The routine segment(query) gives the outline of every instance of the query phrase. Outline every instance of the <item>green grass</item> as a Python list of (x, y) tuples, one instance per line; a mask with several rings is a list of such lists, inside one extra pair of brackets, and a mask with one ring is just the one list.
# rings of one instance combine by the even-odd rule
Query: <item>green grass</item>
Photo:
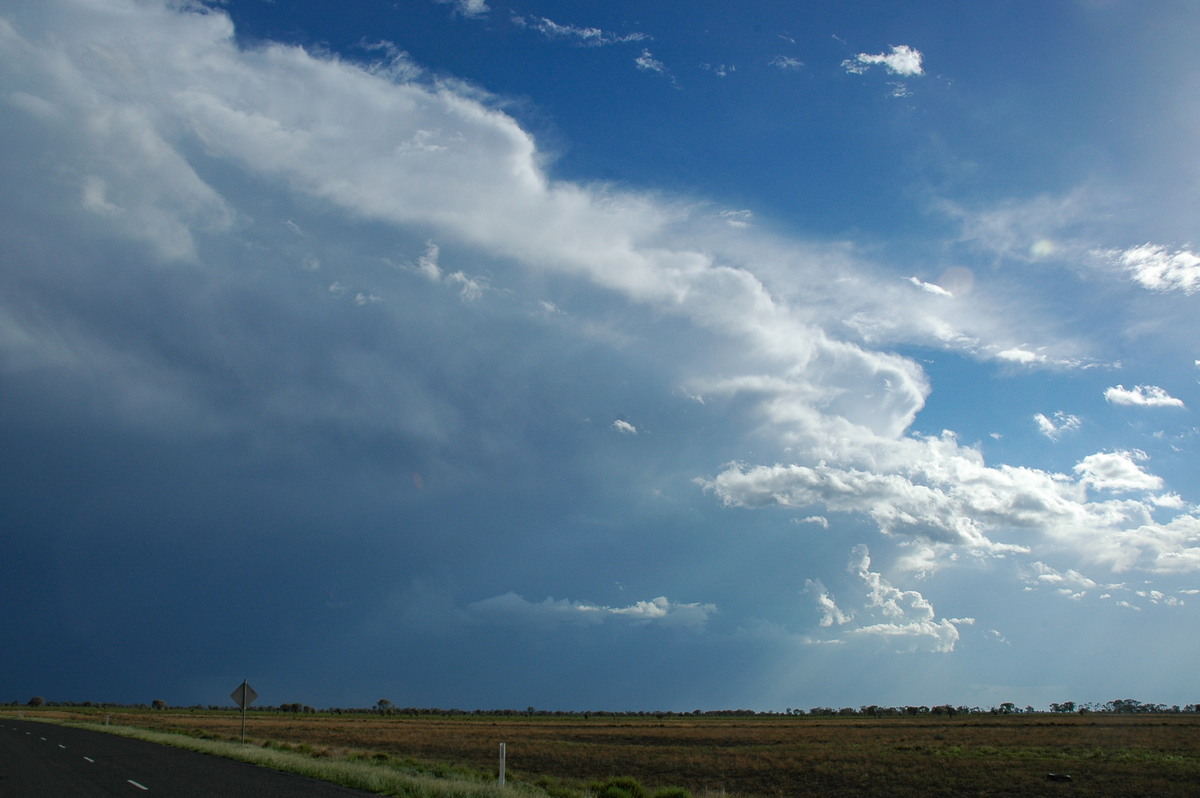
[(64, 724), (181, 748), (317, 779), (383, 795), (404, 798), (524, 798), (547, 795), (541, 790), (521, 783), (503, 787), (480, 776), (463, 772), (434, 774), (421, 772), (415, 763), (398, 761), (388, 757), (340, 756), (326, 749), (268, 743), (256, 744), (214, 739), (121, 726), (109, 726), (93, 723)]

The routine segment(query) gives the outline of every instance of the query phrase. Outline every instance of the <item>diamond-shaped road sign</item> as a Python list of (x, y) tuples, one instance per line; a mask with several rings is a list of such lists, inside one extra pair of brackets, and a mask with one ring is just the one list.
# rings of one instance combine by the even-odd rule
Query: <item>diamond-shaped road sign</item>
[(240, 686), (235, 689), (231, 695), (237, 707), (243, 709), (247, 707), (258, 697), (256, 692), (251, 688), (247, 682), (243, 682)]

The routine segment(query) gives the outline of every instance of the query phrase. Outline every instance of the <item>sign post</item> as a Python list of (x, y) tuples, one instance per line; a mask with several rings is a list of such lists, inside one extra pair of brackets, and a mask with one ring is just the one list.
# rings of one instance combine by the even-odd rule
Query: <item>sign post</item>
[(498, 781), (500, 786), (505, 786), (506, 780), (505, 767), (506, 769), (506, 743), (502, 742), (499, 745), (499, 776)]
[(247, 681), (243, 681), (241, 685), (232, 692), (231, 697), (237, 706), (241, 708), (242, 712), (241, 743), (245, 744), (246, 716), (247, 707), (257, 698), (257, 693), (249, 685)]

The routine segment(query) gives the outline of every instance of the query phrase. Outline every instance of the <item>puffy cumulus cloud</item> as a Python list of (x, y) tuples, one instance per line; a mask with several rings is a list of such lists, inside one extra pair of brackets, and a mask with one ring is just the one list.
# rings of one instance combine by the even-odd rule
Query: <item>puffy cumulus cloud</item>
[[(1160, 498), (1091, 500), (1087, 489), (1116, 493), (1160, 490), (1162, 479), (1143, 470), (1139, 464), (1145, 455), (1136, 451), (1100, 453), (1083, 458), (1070, 475), (1023, 467), (986, 465), (978, 451), (960, 446), (951, 434), (875, 443), (859, 452), (829, 448), (829, 462), (756, 466), (734, 463), (702, 485), (731, 506), (757, 508), (774, 506), (801, 510), (817, 508), (866, 516), (884, 532), (916, 544), (902, 561), (904, 570), (927, 574), (962, 552), (978, 557), (1020, 556), (1035, 551), (1063, 551), (1118, 572), (1136, 568), (1154, 571), (1175, 571), (1199, 568), (1192, 530), (1200, 521), (1195, 515), (1181, 515), (1164, 524), (1153, 519)], [(1003, 536), (1020, 533), (1023, 543), (1004, 542)]]
[(1104, 398), (1111, 404), (1130, 406), (1155, 407), (1184, 407), (1183, 401), (1171, 395), (1161, 387), (1145, 385), (1139, 385), (1132, 388), (1125, 388), (1122, 384), (1105, 389)]
[(922, 54), (917, 50), (907, 45), (891, 46), (891, 52), (886, 54), (872, 54), (860, 53), (852, 59), (848, 59), (842, 62), (842, 66), (849, 72), (860, 75), (873, 65), (883, 65), (889, 73), (906, 76), (919, 76), (924, 74), (922, 63)]
[(627, 435), (637, 435), (638, 433), (637, 427), (629, 422), (622, 419), (613, 420), (612, 429), (620, 433)]
[(862, 607), (857, 613), (847, 613), (839, 610), (831, 597), (818, 584), (818, 602), (822, 612), (821, 627), (846, 626), (843, 636), (884, 639), (896, 650), (952, 652), (960, 638), (958, 626), (975, 622), (970, 618), (952, 619), (938, 618), (932, 605), (919, 591), (898, 589), (879, 572), (872, 571), (869, 550), (865, 545), (854, 546), (849, 568), (867, 588)]
[(1076, 499), (1072, 487), (1044, 472), (1007, 467), (988, 469), (977, 451), (960, 447), (952, 433), (937, 437), (905, 439), (876, 444), (859, 451), (829, 449), (823, 453), (838, 464), (822, 460), (814, 465), (732, 466), (704, 484), (727, 504), (746, 507), (780, 506), (802, 508), (823, 506), (833, 511), (866, 514), (886, 533), (905, 533), (922, 539), (965, 546), (981, 554), (1022, 550), (990, 540), (983, 532), (991, 524), (1036, 525), (1047, 515), (1070, 514), (1070, 506)]
[(1046, 587), (1052, 589), (1057, 593), (1073, 600), (1081, 600), (1092, 591), (1103, 589), (1108, 591), (1124, 589), (1122, 584), (1111, 584), (1103, 585), (1074, 569), (1060, 571), (1041, 561), (1036, 561), (1021, 569), (1023, 579), (1030, 588)]
[(818, 625), (822, 627), (840, 626), (853, 621), (853, 614), (842, 611), (823, 584), (818, 580), (809, 579), (805, 584), (805, 591), (815, 594), (818, 607), (821, 617)]
[[(1200, 518), (1195, 515), (1179, 515), (1166, 524), (1146, 524), (1128, 533), (1128, 540), (1118, 546), (1115, 541), (1109, 544), (1113, 550), (1112, 555), (1118, 564), (1128, 563), (1130, 550), (1136, 548), (1150, 553), (1153, 557), (1150, 569), (1162, 573), (1194, 572), (1200, 569)], [(1123, 554), (1125, 559), (1115, 559)]]
[(530, 602), (512, 591), (504, 594), (469, 604), (466, 608), (467, 615), (475, 620), (518, 626), (551, 627), (566, 625), (595, 625), (614, 622), (624, 622), (696, 629), (702, 628), (717, 608), (711, 603), (673, 603), (664, 596), (623, 607), (611, 607), (586, 602), (548, 598), (540, 602)]
[(1152, 491), (1162, 489), (1162, 478), (1144, 472), (1138, 463), (1149, 459), (1147, 454), (1139, 450), (1128, 450), (1088, 455), (1074, 467), (1074, 472), (1078, 474), (1082, 483), (1096, 490), (1119, 492)]
[(1191, 296), (1200, 290), (1200, 256), (1186, 249), (1171, 252), (1164, 246), (1148, 243), (1121, 251), (1113, 250), (1107, 253), (1111, 262), (1123, 269), (1139, 284), (1152, 291), (1163, 292), (1179, 291)]
[[(1139, 610), (1146, 604), (1176, 607), (1184, 605), (1185, 599), (1151, 588), (1137, 588), (1125, 583), (1100, 583), (1074, 569), (1059, 570), (1038, 560), (1022, 570), (1022, 577), (1030, 590), (1046, 588), (1072, 601), (1081, 601), (1093, 595), (1097, 600), (1111, 600), (1122, 597), (1115, 602), (1118, 606)], [(1177, 591), (1184, 595), (1188, 591)], [(1162, 572), (1170, 568), (1160, 568)]]
[(1080, 417), (1057, 410), (1051, 418), (1041, 413), (1035, 414), (1034, 419), (1040, 433), (1050, 439), (1056, 441), (1064, 434), (1078, 430), (1082, 423)]

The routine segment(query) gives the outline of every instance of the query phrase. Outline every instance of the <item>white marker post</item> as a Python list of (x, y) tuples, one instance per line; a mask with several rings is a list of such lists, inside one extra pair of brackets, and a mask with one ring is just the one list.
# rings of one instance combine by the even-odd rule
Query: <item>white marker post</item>
[(499, 745), (499, 785), (504, 786), (506, 782), (505, 770), (506, 762), (506, 743), (502, 742)]
[(257, 698), (257, 693), (249, 686), (247, 681), (245, 681), (230, 695), (236, 705), (240, 707), (242, 711), (241, 742), (245, 744), (246, 716), (247, 707)]

